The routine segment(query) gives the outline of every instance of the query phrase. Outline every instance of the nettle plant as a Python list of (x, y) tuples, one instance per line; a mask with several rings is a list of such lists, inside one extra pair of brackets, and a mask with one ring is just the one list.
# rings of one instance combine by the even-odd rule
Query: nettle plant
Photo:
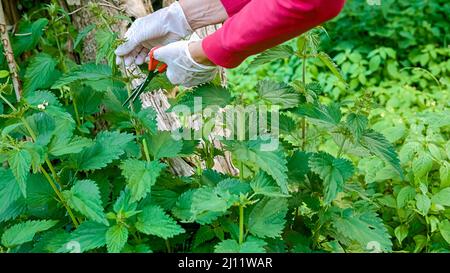
[[(76, 36), (65, 29), (70, 22), (61, 23), (57, 7), (47, 6), (50, 18), (24, 23), (27, 27), (48, 28), (63, 35), (33, 33), (34, 45), (23, 50), (33, 54), (24, 73), (25, 91), (20, 102), (14, 103), (11, 97), (11, 86), (7, 73), (1, 73), (5, 78), (0, 90), (1, 107), (0, 172), (0, 252), (233, 252), (392, 251), (392, 245), (388, 231), (376, 212), (377, 207), (364, 194), (363, 184), (357, 179), (354, 159), (371, 155), (378, 156), (402, 176), (398, 158), (391, 144), (381, 135), (367, 126), (368, 99), (343, 103), (323, 103), (321, 85), (317, 82), (306, 82), (306, 69), (309, 60), (317, 58), (325, 64), (329, 71), (343, 81), (338, 68), (325, 53), (319, 50), (321, 28), (300, 36), (296, 47), (282, 45), (260, 54), (251, 65), (297, 56), (302, 62), (302, 74), (291, 83), (277, 83), (268, 79), (258, 83), (256, 104), (279, 109), (280, 145), (270, 151), (260, 149), (266, 140), (247, 134), (247, 140), (223, 139), (224, 149), (217, 149), (206, 135), (194, 140), (173, 138), (173, 132), (158, 130), (155, 111), (136, 102), (131, 108), (121, 106), (130, 91), (130, 79), (122, 76), (111, 60), (116, 41), (115, 33), (108, 28), (114, 18), (106, 18), (96, 6), (91, 7), (104, 22), (97, 32), (98, 62), (79, 65), (67, 58), (61, 45), (71, 36), (79, 43), (93, 27), (89, 26)], [(246, 105), (242, 97), (219, 85), (209, 84), (181, 92), (172, 101), (173, 107), (180, 105), (193, 106), (195, 98), (201, 98), (203, 107), (215, 105), (225, 109), (229, 106)], [(171, 170), (173, 159), (197, 158), (196, 172), (188, 177), (175, 176)], [(235, 176), (213, 170), (215, 156), (222, 155), (229, 151), (240, 174)], [(172, 89), (163, 77), (159, 77), (148, 89)], [(332, 140), (334, 145), (318, 145)], [(265, 134), (279, 137), (268, 129)], [(248, 119), (239, 124), (245, 128)]]

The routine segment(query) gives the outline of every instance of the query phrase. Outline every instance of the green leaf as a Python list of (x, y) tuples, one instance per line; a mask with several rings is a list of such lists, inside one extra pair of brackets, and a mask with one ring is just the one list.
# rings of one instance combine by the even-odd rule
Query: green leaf
[(121, 155), (125, 153), (125, 149), (130, 142), (134, 139), (133, 135), (125, 133), (102, 131), (96, 137), (93, 145), (88, 147), (84, 149), (79, 153), (72, 157), (72, 162), (73, 168), (80, 170), (95, 170), (103, 168), (114, 160), (118, 159)]
[(104, 213), (101, 201), (100, 193), (98, 188), (94, 181), (90, 180), (82, 180), (76, 182), (72, 188), (68, 191), (64, 191), (63, 194), (69, 206), (75, 210), (81, 213), (91, 220), (95, 221), (102, 224), (109, 225)]
[(450, 206), (450, 188), (446, 188), (433, 195), (433, 196), (431, 200), (433, 203), (438, 204), (444, 206)]
[(284, 59), (289, 58), (294, 54), (294, 50), (290, 46), (286, 45), (281, 45), (269, 49), (260, 54), (253, 59), (249, 65), (250, 66), (248, 67), (257, 66), (275, 61), (280, 59)]
[(329, 205), (336, 197), (339, 192), (343, 191), (344, 183), (352, 176), (354, 172), (354, 168), (352, 163), (348, 160), (340, 158), (335, 158), (329, 154), (324, 152), (319, 152), (321, 153), (314, 154), (310, 157), (309, 166), (313, 172), (319, 175), (323, 181), (324, 187), (324, 202)]
[(409, 186), (404, 186), (399, 192), (397, 196), (397, 208), (403, 208), (409, 201), (414, 200), (414, 199), (416, 195), (416, 191), (413, 187)]
[(52, 106), (61, 107), (62, 106), (55, 94), (49, 91), (44, 91), (40, 90), (38, 91), (37, 91), (26, 94), (26, 101), (31, 105), (36, 107), (39, 105), (44, 103), (44, 102), (48, 103), (48, 105)]
[(267, 237), (271, 238), (280, 237), (286, 222), (285, 217), (288, 210), (288, 206), (286, 198), (265, 198), (258, 202), (251, 212), (249, 216), (248, 223), (248, 230), (254, 235), (263, 238)]
[(35, 48), (38, 43), (44, 32), (44, 28), (48, 25), (49, 21), (45, 18), (40, 18), (35, 21), (31, 23), (27, 22), (22, 22), (19, 27), (18, 34), (26, 34), (31, 33), (31, 35), (16, 35), (12, 41), (12, 45), (15, 57), (21, 56), (24, 52)]
[(369, 69), (372, 73), (373, 72), (377, 71), (380, 66), (381, 62), (381, 59), (379, 55), (376, 55), (370, 59), (369, 64)]
[(53, 84), (52, 89), (58, 89), (64, 86), (78, 81), (82, 81), (82, 83), (87, 85), (94, 89), (94, 90), (105, 91), (112, 88), (114, 82), (112, 78), (112, 72), (111, 68), (107, 65), (103, 64), (85, 64), (78, 67), (66, 74), (61, 77), (58, 81)]
[(127, 181), (127, 186), (131, 192), (131, 201), (138, 201), (147, 196), (147, 194), (151, 192), (151, 187), (155, 184), (156, 180), (165, 166), (165, 164), (160, 163), (157, 161), (148, 162), (142, 161), (135, 159), (129, 159), (124, 161), (120, 167), (122, 169), (122, 173)]
[[(219, 107), (223, 107), (227, 105), (231, 102), (231, 94), (229, 90), (223, 87), (211, 84), (206, 84), (193, 88), (192, 92), (188, 92), (178, 101), (177, 106), (187, 106), (191, 111), (196, 112), (200, 111), (205, 108), (214, 106)], [(195, 101), (198, 101), (202, 107), (194, 108)]]
[(173, 215), (183, 221), (190, 222), (193, 220), (193, 214), (191, 211), (191, 207), (192, 203), (193, 195), (196, 190), (192, 189), (181, 194), (176, 202), (175, 206), (172, 210)]
[(430, 209), (431, 205), (431, 201), (429, 197), (427, 195), (423, 194), (417, 194), (415, 198), (416, 200), (416, 206), (420, 214), (424, 215), (425, 217), (428, 213)]
[(84, 149), (89, 146), (93, 145), (94, 142), (90, 139), (82, 137), (76, 136), (74, 138), (67, 143), (59, 142), (60, 143), (57, 142), (49, 148), (48, 152), (52, 155), (58, 157), (65, 155), (71, 154), (75, 154), (79, 153)]
[(299, 104), (300, 100), (299, 94), (294, 91), (290, 86), (283, 84), (278, 83), (270, 80), (264, 80), (259, 82), (257, 86), (258, 90), (259, 99), (265, 104), (272, 105), (276, 105), (280, 107), (280, 109), (287, 109), (295, 107)]
[(450, 221), (448, 220), (444, 220), (440, 222), (439, 226), (439, 230), (442, 236), (447, 243), (450, 244)]
[(288, 165), (287, 163), (288, 171), (288, 175), (291, 180), (296, 181), (303, 181), (305, 176), (310, 170), (310, 169), (308, 164), (311, 153), (307, 153), (302, 151), (295, 151), (293, 155), (288, 159)]
[(32, 161), (32, 157), (28, 151), (23, 149), (24, 150), (15, 150), (11, 151), (8, 157), (8, 162), (16, 180), (19, 186), (23, 196), (26, 197), (27, 192), (26, 191), (26, 182), (29, 175)]
[(2, 168), (0, 166), (0, 201), (1, 199), (0, 206), (0, 213), (4, 211), (22, 196), (21, 189), (16, 181), (14, 176), (11, 170)]
[(36, 140), (35, 142), (39, 145), (45, 146), (50, 142), (51, 138), (55, 132), (56, 126), (55, 120), (48, 114), (44, 112), (40, 112), (32, 115), (26, 118), (29, 125), (36, 136)]
[(143, 109), (135, 116), (140, 124), (151, 134), (156, 134), (158, 129), (157, 124), (157, 114), (156, 112), (153, 108), (150, 107)]
[(152, 206), (148, 206), (143, 209), (142, 213), (138, 215), (138, 220), (135, 225), (136, 229), (148, 235), (154, 235), (160, 237), (164, 239), (172, 238), (174, 236), (185, 232), (185, 230), (180, 226), (169, 216), (165, 213), (163, 209), (158, 206)]
[(51, 220), (41, 220), (39, 221), (29, 221), (17, 224), (7, 229), (3, 234), (1, 240), (3, 245), (9, 248), (23, 244), (32, 240), (36, 234), (36, 233), (44, 231), (49, 229), (56, 225), (59, 221)]
[[(106, 232), (108, 231), (108, 227), (102, 224), (96, 222), (90, 221), (85, 221), (71, 234), (69, 243), (72, 242), (78, 243), (80, 247), (80, 251), (83, 252), (93, 249), (101, 247), (106, 245)], [(60, 252), (67, 252), (67, 243), (63, 248)]]
[(367, 250), (372, 243), (374, 243), (378, 245), (383, 252), (391, 251), (392, 247), (392, 243), (390, 239), (390, 236), (380, 217), (371, 209), (360, 209), (356, 210), (352, 209), (348, 209), (341, 215), (334, 218), (332, 223), (337, 232), (349, 239), (358, 242), (362, 248)]
[(394, 233), (399, 243), (402, 244), (402, 241), (407, 237), (408, 233), (408, 227), (405, 225), (401, 225), (397, 227), (396, 227), (394, 231)]
[(403, 174), (397, 154), (392, 144), (387, 141), (385, 137), (381, 134), (371, 129), (369, 129), (364, 131), (360, 139), (360, 145), (362, 146), (372, 153), (385, 161), (393, 167), (398, 173), (403, 178)]
[(216, 192), (214, 188), (207, 187), (203, 187), (194, 191), (192, 198), (190, 209), (194, 218), (198, 223), (203, 224), (210, 223), (217, 218), (225, 213), (232, 204), (228, 203), (226, 199), (221, 196)]
[(128, 241), (128, 229), (123, 225), (120, 224), (110, 227), (106, 233), (106, 242), (108, 253), (120, 253), (120, 252)]
[(96, 26), (95, 24), (91, 24), (82, 29), (78, 34), (75, 40), (73, 48), (76, 49), (80, 43), (90, 32), (96, 28)]
[(244, 163), (250, 163), (254, 164), (271, 176), (277, 183), (280, 187), (283, 194), (288, 194), (287, 177), (287, 162), (284, 155), (280, 150), (270, 151), (266, 151), (265, 145), (270, 145), (264, 143), (259, 138), (259, 140), (244, 142), (228, 142), (227, 146), (235, 158)]
[(289, 196), (282, 193), (280, 188), (272, 178), (264, 172), (260, 171), (251, 182), (250, 185), (253, 190), (255, 194), (258, 194), (271, 197), (286, 197)]
[(150, 154), (157, 160), (161, 158), (170, 158), (177, 157), (181, 151), (183, 147), (183, 141), (176, 140), (172, 137), (172, 133), (167, 131), (163, 131), (156, 134), (157, 135), (153, 135), (148, 138), (148, 146)]
[(317, 56), (321, 61), (322, 63), (328, 67), (328, 68), (333, 74), (335, 76), (343, 83), (347, 85), (347, 84), (341, 72), (336, 63), (331, 59), (329, 55), (323, 52), (320, 52)]
[(216, 188), (216, 192), (217, 192), (223, 196), (228, 196), (229, 194), (238, 196), (242, 194), (246, 194), (250, 192), (251, 189), (249, 184), (245, 183), (238, 179), (233, 178), (229, 178), (221, 181), (217, 184)]
[(50, 87), (55, 80), (60, 76), (60, 72), (56, 69), (57, 61), (53, 57), (49, 55), (44, 53), (40, 53), (31, 59), (30, 63), (26, 71), (25, 76), (24, 93), (30, 93), (38, 89), (43, 89)]
[(340, 109), (340, 105), (336, 103), (332, 103), (328, 106), (320, 104), (315, 104), (307, 103), (299, 106), (294, 112), (296, 114), (303, 117), (307, 117), (313, 123), (329, 128), (334, 128), (340, 123), (342, 115)]
[(426, 176), (428, 172), (432, 170), (433, 164), (433, 158), (426, 152), (422, 151), (417, 154), (417, 156), (413, 159), (412, 164), (412, 170), (414, 174), (415, 177), (420, 178)]
[(250, 237), (248, 240), (241, 245), (236, 241), (231, 239), (226, 240), (219, 243), (215, 246), (214, 252), (217, 253), (264, 253), (267, 251), (263, 248), (268, 244), (264, 241), (256, 238)]
[(108, 30), (106, 30), (101, 28), (97, 30), (95, 34), (95, 38), (97, 45), (96, 64), (100, 63), (105, 57), (108, 63), (109, 63), (113, 60), (114, 52), (112, 48), (117, 37), (117, 33), (114, 33)]
[(355, 139), (358, 140), (362, 137), (361, 136), (366, 129), (368, 125), (368, 120), (366, 116), (360, 114), (350, 113), (347, 117), (347, 121), (346, 119), (347, 124)]

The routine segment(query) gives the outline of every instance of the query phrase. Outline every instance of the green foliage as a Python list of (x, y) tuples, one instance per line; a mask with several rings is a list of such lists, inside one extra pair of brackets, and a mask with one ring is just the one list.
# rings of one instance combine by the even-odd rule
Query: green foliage
[[(228, 87), (223, 87), (216, 81), (189, 89), (172, 87), (163, 74), (155, 78), (145, 91), (166, 90), (171, 105), (167, 114), (136, 102), (130, 109), (122, 106), (136, 75), (123, 75), (115, 64), (114, 50), (121, 41), (112, 29), (124, 16), (111, 17), (97, 4), (83, 7), (99, 20), (77, 32), (66, 13), (57, 4), (24, 6), (27, 15), (22, 16), (11, 38), (24, 90), (22, 101), (14, 102), (11, 95), (12, 85), (4, 55), (0, 56), (0, 224), (0, 252), (111, 252), (204, 252), (237, 253), (292, 252), (443, 252), (450, 251), (450, 223), (447, 218), (450, 205), (450, 112), (449, 105), (450, 75), (447, 22), (448, 6), (444, 0), (429, 2), (388, 0), (379, 7), (349, 0), (338, 19), (303, 34), (298, 38), (254, 56), (228, 74)], [(215, 131), (232, 132), (224, 139), (219, 135), (196, 134), (196, 124), (214, 126)], [(238, 115), (241, 105), (245, 115), (238, 125), (216, 119), (221, 113)], [(94, 60), (84, 61), (87, 36), (95, 38), (96, 54)], [(168, 130), (161, 122), (161, 115), (178, 115), (177, 132)], [(254, 121), (246, 111), (247, 106), (265, 109)], [(179, 139), (180, 132), (193, 134), (195, 139)], [(257, 124), (258, 135), (245, 128)], [(212, 116), (200, 115), (203, 109), (212, 110)], [(235, 132), (235, 126), (244, 128), (244, 133)], [(231, 164), (224, 164), (223, 158), (231, 159)], [(201, 108), (194, 104), (201, 99)]]

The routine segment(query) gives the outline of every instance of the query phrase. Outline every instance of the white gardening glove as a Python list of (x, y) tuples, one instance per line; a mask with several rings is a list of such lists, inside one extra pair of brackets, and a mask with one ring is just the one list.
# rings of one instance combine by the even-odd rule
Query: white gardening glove
[(170, 82), (175, 85), (181, 85), (187, 87), (191, 87), (208, 82), (213, 80), (219, 69), (217, 66), (208, 66), (200, 64), (193, 60), (188, 47), (190, 41), (178, 41), (180, 42), (175, 42), (155, 50), (154, 57), (157, 60), (167, 64), (168, 66), (166, 75)]
[(126, 67), (134, 63), (137, 65), (143, 64), (150, 49), (156, 46), (162, 45), (166, 45), (173, 42), (178, 41), (193, 33), (193, 31), (189, 25), (182, 8), (178, 2), (175, 2), (168, 7), (159, 10), (147, 16), (137, 19), (128, 30), (125, 35), (127, 42), (118, 47), (115, 53), (117, 57), (116, 61), (118, 65), (124, 60)]

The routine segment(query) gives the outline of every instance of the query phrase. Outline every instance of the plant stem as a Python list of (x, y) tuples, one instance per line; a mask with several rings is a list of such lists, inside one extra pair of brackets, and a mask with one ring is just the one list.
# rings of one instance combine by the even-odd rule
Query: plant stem
[(241, 246), (244, 240), (244, 208), (241, 204), (239, 207), (239, 243)]
[(172, 252), (171, 249), (170, 243), (168, 239), (165, 239), (166, 249), (167, 247), (167, 253), (171, 253)]
[(34, 132), (30, 126), (29, 124), (24, 117), (21, 117), (21, 120), (25, 127), (29, 133), (33, 141), (35, 142), (37, 138)]
[(78, 110), (76, 98), (75, 97), (72, 93), (72, 91), (70, 91), (71, 93), (72, 101), (75, 114), (77, 123), (80, 128), (81, 126), (81, 122)]
[[(305, 43), (302, 50), (302, 79), (303, 87), (306, 94), (306, 59), (307, 61), (306, 52), (306, 47), (307, 43), (305, 41)], [(306, 145), (306, 118), (302, 118), (301, 124), (302, 136), (302, 150), (305, 151)]]
[(6, 98), (1, 95), (3, 94), (0, 94), (0, 98), (14, 111), (18, 111), (17, 110)]
[(144, 151), (147, 162), (150, 162), (151, 160), (148, 148), (147, 142), (145, 138), (144, 137), (142, 142), (144, 150)]
[(62, 184), (61, 184), (58, 176), (51, 162), (48, 158), (48, 156), (45, 160), (45, 161), (53, 176), (55, 180), (60, 187), (61, 188), (62, 188)]
[(42, 172), (52, 188), (63, 205), (66, 209), (75, 227), (78, 227), (79, 224), (70, 208), (66, 203), (62, 194), (58, 189), (55, 184), (52, 180), (50, 176), (45, 169), (41, 166), (40, 167), (41, 172)]

